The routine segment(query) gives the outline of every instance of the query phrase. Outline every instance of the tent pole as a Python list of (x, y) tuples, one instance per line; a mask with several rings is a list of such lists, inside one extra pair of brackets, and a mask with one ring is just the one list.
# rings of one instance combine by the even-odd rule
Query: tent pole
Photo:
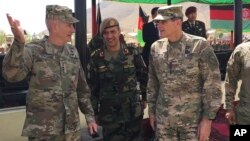
[(235, 47), (242, 42), (242, 10), (243, 6), (242, 5), (242, 0), (234, 0), (234, 47)]
[(92, 0), (92, 37), (94, 37), (96, 35), (97, 31), (97, 27), (96, 22), (97, 24), (96, 19), (96, 0)]
[(171, 5), (171, 0), (167, 0), (167, 5)]

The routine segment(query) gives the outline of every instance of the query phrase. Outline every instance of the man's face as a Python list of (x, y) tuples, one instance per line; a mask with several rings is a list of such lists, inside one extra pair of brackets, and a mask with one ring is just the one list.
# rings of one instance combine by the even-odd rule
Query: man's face
[(156, 21), (158, 29), (159, 29), (161, 39), (162, 38), (167, 38), (171, 36), (173, 34), (175, 34), (177, 27), (177, 19), (170, 19), (166, 20)]
[(71, 37), (72, 35), (75, 31), (75, 29), (72, 23), (60, 22), (59, 20), (57, 23), (56, 29), (57, 35), (60, 39), (66, 43), (71, 41)]
[(187, 15), (188, 20), (191, 21), (195, 21), (197, 17), (197, 13), (196, 12), (192, 12), (194, 13), (189, 13), (191, 14)]
[(108, 28), (103, 31), (103, 37), (105, 42), (107, 46), (110, 51), (117, 51), (117, 48), (120, 44), (119, 38), (121, 33), (120, 32), (120, 28), (119, 30), (118, 26), (116, 26)]

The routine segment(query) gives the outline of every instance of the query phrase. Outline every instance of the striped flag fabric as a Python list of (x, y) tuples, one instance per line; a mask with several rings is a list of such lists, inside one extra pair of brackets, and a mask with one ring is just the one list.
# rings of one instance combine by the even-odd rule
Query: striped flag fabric
[[(217, 29), (221, 29), (232, 30), (234, 29), (234, 6), (232, 5), (210, 5), (210, 20), (211, 28)], [(250, 4), (245, 4), (243, 5), (242, 14), (242, 21), (243, 27), (242, 27), (244, 31), (249, 30), (250, 28)]]
[(138, 23), (137, 36), (137, 40), (141, 47), (144, 47), (145, 43), (143, 40), (142, 34), (142, 30), (143, 24), (147, 23), (149, 18), (149, 16), (145, 13), (141, 7), (140, 5), (139, 7), (139, 14)]

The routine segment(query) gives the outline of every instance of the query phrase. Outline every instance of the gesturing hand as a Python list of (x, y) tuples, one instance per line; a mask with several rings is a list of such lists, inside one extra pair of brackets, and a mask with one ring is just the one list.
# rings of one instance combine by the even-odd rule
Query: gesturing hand
[(25, 43), (25, 41), (24, 30), (21, 28), (20, 23), (18, 20), (11, 18), (13, 17), (8, 14), (6, 14), (7, 18), (13, 34), (15, 38), (15, 40), (16, 40), (20, 43)]

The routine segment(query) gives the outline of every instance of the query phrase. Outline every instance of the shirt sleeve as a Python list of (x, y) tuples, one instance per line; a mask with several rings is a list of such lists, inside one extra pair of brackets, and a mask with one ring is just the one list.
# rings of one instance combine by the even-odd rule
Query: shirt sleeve
[(200, 85), (202, 97), (202, 109), (203, 117), (205, 117), (209, 119), (214, 119), (221, 104), (221, 99), (222, 95), (221, 86), (220, 74), (219, 65), (217, 58), (213, 50), (207, 42), (203, 42), (200, 46), (205, 46), (201, 53), (201, 60), (199, 64), (201, 75), (200, 81)]
[(88, 85), (86, 81), (85, 75), (83, 70), (81, 66), (79, 77), (77, 88), (78, 101), (80, 110), (81, 110), (81, 112), (85, 114), (85, 116), (87, 123), (92, 122), (90, 121), (95, 121), (93, 108), (91, 102), (91, 92)]
[(231, 55), (227, 64), (227, 69), (225, 83), (225, 109), (229, 109), (232, 110), (233, 108), (233, 101), (234, 101), (237, 88), (238, 81), (240, 80), (241, 66), (242, 68), (241, 57), (241, 51), (239, 49), (235, 49), (235, 50)]
[(147, 86), (147, 90), (148, 104), (148, 112), (149, 116), (154, 115), (155, 115), (156, 104), (157, 98), (159, 94), (159, 81), (156, 74), (155, 69), (156, 69), (153, 63), (153, 59), (151, 55), (149, 57), (149, 71), (148, 76), (149, 78)]
[[(12, 82), (16, 82), (21, 81), (26, 78), (26, 77), (30, 72), (32, 64), (32, 56), (31, 52), (28, 47), (25, 47), (25, 45), (19, 43), (15, 40), (12, 45), (10, 49), (5, 56), (3, 62), (3, 67), (2, 72), (3, 76), (7, 81)], [(30, 46), (29, 44), (28, 46)]]
[(147, 100), (146, 90), (147, 88), (147, 82), (148, 78), (147, 67), (143, 59), (138, 50), (136, 51), (139, 53), (136, 53), (135, 58), (135, 62), (136, 72), (137, 80), (140, 84), (140, 89), (142, 97), (142, 100), (145, 101)]
[(93, 58), (90, 58), (90, 60), (87, 66), (87, 71), (88, 75), (87, 76), (87, 81), (89, 86), (91, 90), (91, 100), (94, 112), (96, 116), (99, 110), (98, 107), (99, 109), (99, 91), (100, 93), (99, 84), (99, 76), (97, 70), (93, 61)]

